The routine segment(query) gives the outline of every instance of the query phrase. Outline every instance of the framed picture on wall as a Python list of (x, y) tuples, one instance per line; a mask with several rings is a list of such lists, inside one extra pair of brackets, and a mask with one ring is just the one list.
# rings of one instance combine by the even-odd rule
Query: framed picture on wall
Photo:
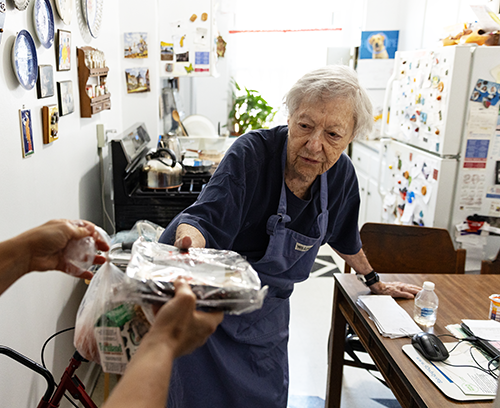
[(64, 116), (74, 112), (74, 106), (75, 108), (73, 89), (72, 81), (68, 80), (69, 81), (65, 81), (57, 82), (58, 93), (59, 111), (60, 116)]
[(359, 59), (394, 59), (398, 46), (399, 31), (389, 30), (391, 31), (386, 30), (382, 31), (363, 31), (362, 33), (361, 43), (359, 51)]
[(57, 49), (57, 70), (62, 71), (71, 70), (71, 32), (63, 30), (58, 30), (58, 35), (56, 51)]
[(148, 42), (147, 44), (148, 37), (148, 33), (144, 32), (129, 32), (124, 34), (124, 58), (148, 58)]
[(54, 81), (53, 70), (52, 65), (39, 65), (38, 70), (37, 91), (39, 99), (49, 97), (54, 95), (55, 86), (54, 85)]
[(33, 136), (31, 114), (31, 109), (19, 109), (20, 122), (21, 128), (22, 146), (23, 158), (31, 155), (34, 153)]
[(127, 93), (133, 93), (150, 92), (150, 86), (149, 69), (145, 67), (140, 67), (138, 68), (134, 68), (126, 69), (125, 72), (127, 87)]

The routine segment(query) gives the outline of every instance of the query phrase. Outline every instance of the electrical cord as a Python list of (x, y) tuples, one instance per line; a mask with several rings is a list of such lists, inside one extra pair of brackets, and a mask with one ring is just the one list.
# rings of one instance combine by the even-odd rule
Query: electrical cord
[[(499, 359), (499, 357), (488, 359), (488, 369), (481, 366), (472, 353), (472, 349), (477, 347), (473, 345), (469, 347), (469, 352), (473, 361), (476, 363), (476, 366), (472, 365), (455, 365), (442, 361), (442, 363), (451, 367), (460, 368), (473, 368), (478, 369), (483, 372), (491, 376), (495, 379), (498, 379), (498, 375), (494, 373), (494, 369), (491, 369), (491, 365), (494, 361)], [(455, 336), (448, 334), (443, 334), (436, 337), (451, 337), (459, 341), (457, 343), (453, 348), (448, 351), (450, 354), (457, 348), (459, 344), (465, 341), (473, 342), (479, 339), (477, 336), (470, 336), (460, 339)]]
[(41, 362), (43, 367), (46, 368), (47, 368), (45, 364), (44, 357), (44, 355), (45, 349), (49, 341), (56, 336), (68, 331), (76, 329), (74, 328), (76, 327), (72, 327), (70, 328), (64, 329), (60, 331), (57, 332), (49, 337), (44, 343), (41, 350)]

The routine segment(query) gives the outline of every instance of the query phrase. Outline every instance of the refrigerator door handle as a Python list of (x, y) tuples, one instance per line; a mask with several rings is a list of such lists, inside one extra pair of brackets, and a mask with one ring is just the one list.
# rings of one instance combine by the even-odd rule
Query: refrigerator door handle
[(382, 138), (380, 139), (379, 150), (379, 167), (377, 183), (378, 187), (378, 192), (384, 201), (385, 197), (388, 193), (389, 192), (384, 189), (383, 182), (384, 178), (383, 175), (383, 171), (385, 168), (385, 166), (383, 166), (383, 162), (384, 154), (387, 150), (387, 146), (391, 141), (391, 139), (387, 138)]
[(395, 54), (394, 69), (392, 74), (388, 81), (384, 98), (383, 113), (381, 127), (381, 137), (388, 136), (387, 129), (389, 118), (389, 107), (391, 100), (392, 92), (392, 88), (393, 84), (396, 79), (397, 75), (398, 75), (397, 68), (399, 65), (400, 56), (398, 51)]

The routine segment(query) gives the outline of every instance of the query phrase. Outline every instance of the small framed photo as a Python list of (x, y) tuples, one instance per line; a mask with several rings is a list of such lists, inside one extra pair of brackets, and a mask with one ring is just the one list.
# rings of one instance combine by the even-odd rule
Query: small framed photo
[(148, 33), (144, 32), (129, 32), (124, 34), (124, 58), (148, 58)]
[(23, 158), (31, 155), (34, 153), (33, 136), (31, 114), (31, 109), (19, 109), (21, 130)]
[(57, 70), (62, 71), (71, 70), (71, 32), (63, 30), (58, 30), (57, 53)]
[(38, 65), (38, 71), (37, 90), (39, 99), (48, 97), (53, 96), (55, 91), (54, 82), (53, 69), (52, 65)]
[(64, 116), (74, 112), (75, 105), (74, 98), (72, 81), (68, 80), (68, 81), (57, 82), (58, 93), (59, 111), (60, 116)]
[(149, 69), (144, 67), (140, 67), (138, 68), (134, 68), (126, 69), (125, 71), (127, 87), (127, 93), (133, 93), (150, 92), (150, 86)]

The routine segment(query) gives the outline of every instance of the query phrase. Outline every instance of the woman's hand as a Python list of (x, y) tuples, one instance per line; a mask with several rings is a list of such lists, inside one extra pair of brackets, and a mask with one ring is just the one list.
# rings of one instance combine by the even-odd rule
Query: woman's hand
[(160, 308), (156, 315), (155, 320), (148, 334), (148, 343), (164, 344), (170, 347), (174, 358), (190, 353), (205, 343), (208, 338), (215, 330), (218, 325), (223, 319), (223, 312), (217, 312), (207, 313), (196, 310), (196, 297), (187, 283), (181, 277), (175, 281), (175, 294), (174, 298)]
[(415, 285), (398, 282), (382, 282), (380, 281), (370, 286), (370, 290), (375, 294), (380, 295), (389, 295), (396, 298), (405, 298), (410, 299), (414, 297), (422, 288)]
[[(94, 238), (98, 250), (103, 251), (109, 251), (109, 246), (96, 231), (93, 223), (86, 221), (76, 221), (62, 220), (52, 220), (40, 226), (30, 230), (20, 235), (14, 239), (26, 247), (29, 260), (26, 272), (53, 270), (67, 271), (70, 267), (64, 257), (64, 251), (69, 242), (73, 240), (78, 240), (90, 236)], [(101, 264), (105, 262), (105, 257), (97, 255), (94, 260), (94, 263)], [(86, 271), (79, 276), (86, 279), (92, 279), (92, 272)]]

